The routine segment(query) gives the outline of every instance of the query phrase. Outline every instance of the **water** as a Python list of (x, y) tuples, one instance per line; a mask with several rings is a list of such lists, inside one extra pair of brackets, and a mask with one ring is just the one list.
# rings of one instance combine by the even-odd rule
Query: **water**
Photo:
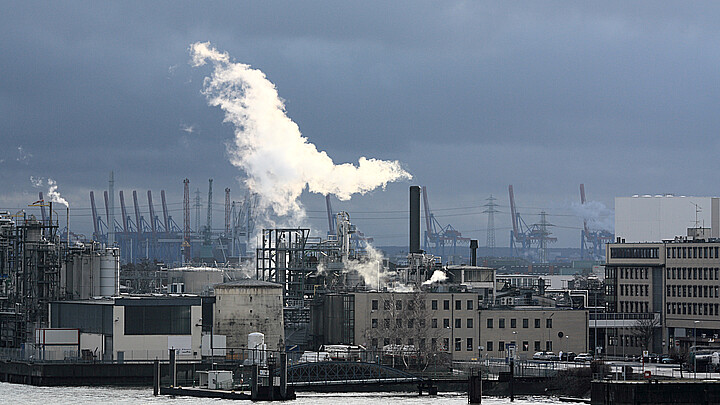
[[(228, 403), (241, 404), (250, 402), (215, 399), (184, 397), (152, 396), (152, 388), (79, 387), (38, 387), (20, 384), (0, 383), (0, 402), (7, 403), (49, 405), (74, 404), (211, 404)], [(434, 397), (420, 396), (415, 393), (336, 393), (332, 394), (303, 392), (297, 394), (297, 401), (275, 402), (290, 405), (320, 405), (341, 404), (345, 405), (366, 404), (405, 404), (422, 405), (467, 404), (467, 395), (463, 393), (442, 393)], [(536, 397), (519, 397), (513, 404), (524, 405), (554, 404), (560, 403), (556, 398)], [(510, 404), (509, 398), (484, 397), (482, 403), (491, 405)]]

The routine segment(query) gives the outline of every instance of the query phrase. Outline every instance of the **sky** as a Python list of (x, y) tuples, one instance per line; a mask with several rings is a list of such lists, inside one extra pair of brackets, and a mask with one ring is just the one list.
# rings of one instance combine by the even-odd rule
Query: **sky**
[[(230, 162), (234, 128), (220, 108), (209, 105), (202, 85), (213, 67), (191, 65), (190, 45), (207, 41), (234, 61), (262, 71), (284, 101), (287, 116), (296, 123), (302, 135), (337, 163), (356, 163), (362, 157), (396, 161), (414, 178), (395, 181), (345, 202), (332, 197), (333, 209), (349, 211), (352, 221), (380, 245), (407, 245), (409, 185), (426, 185), (431, 208), (441, 226), (450, 224), (464, 235), (486, 243), (487, 219), (483, 206), (490, 195), (497, 197), (496, 244), (508, 246), (510, 225), (507, 185), (513, 184), (517, 206), (527, 224), (538, 222), (540, 211), (546, 211), (559, 247), (580, 247), (579, 184), (584, 182), (588, 198), (600, 213), (597, 222), (612, 224), (613, 197), (638, 194), (717, 195), (720, 105), (720, 5), (713, 2), (562, 2), (450, 1), (338, 2), (330, 1), (244, 2), (124, 1), (2, 2), (0, 21), (0, 210), (34, 212), (38, 191), (48, 192), (50, 178), (71, 207), (71, 229), (89, 236), (92, 232), (89, 192), (94, 189), (99, 206), (113, 170), (116, 190), (137, 190), (146, 211), (146, 190), (154, 191), (155, 209), (159, 210), (160, 190), (166, 190), (170, 214), (181, 224), (183, 178), (206, 199), (209, 178), (214, 178), (214, 228), (222, 228), (224, 188), (230, 188), (233, 201), (244, 198), (246, 173)], [(299, 199), (307, 212), (307, 225), (323, 234), (327, 226), (323, 196), (305, 191)]]

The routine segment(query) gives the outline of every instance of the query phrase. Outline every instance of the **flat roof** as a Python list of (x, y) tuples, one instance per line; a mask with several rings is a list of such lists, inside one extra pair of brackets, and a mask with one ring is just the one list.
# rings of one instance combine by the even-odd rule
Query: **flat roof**
[(282, 288), (282, 285), (275, 283), (260, 280), (252, 279), (241, 279), (243, 280), (238, 280), (214, 285), (214, 288), (233, 288), (237, 287), (246, 288)]

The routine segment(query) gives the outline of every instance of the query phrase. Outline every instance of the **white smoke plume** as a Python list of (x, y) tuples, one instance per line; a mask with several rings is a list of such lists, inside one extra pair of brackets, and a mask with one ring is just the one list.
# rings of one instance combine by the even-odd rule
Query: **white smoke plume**
[(336, 164), (324, 151), (320, 151), (302, 135), (297, 125), (286, 114), (284, 103), (273, 84), (267, 78), (264, 73), (245, 64), (232, 62), (228, 53), (218, 51), (207, 42), (198, 42), (191, 45), (190, 50), (193, 66), (201, 66), (211, 61), (214, 69), (211, 76), (205, 78), (203, 91), (210, 105), (220, 107), (225, 113), (225, 120), (235, 127), (235, 142), (228, 147), (231, 163), (245, 172), (247, 176), (245, 183), (250, 190), (260, 195), (262, 207), (271, 207), (276, 214), (302, 218), (304, 212), (298, 200), (305, 188), (314, 193), (335, 195), (341, 200), (347, 200), (355, 193), (363, 194), (380, 187), (384, 188), (387, 183), (412, 178), (397, 161), (386, 161), (370, 158), (360, 157), (357, 165), (348, 163)]
[(435, 270), (430, 279), (429, 279), (422, 283), (422, 285), (428, 285), (432, 284), (436, 282), (442, 282), (446, 280), (447, 278), (446, 274), (441, 270)]
[(571, 205), (572, 210), (585, 221), (587, 221), (588, 228), (591, 230), (602, 230), (612, 232), (614, 232), (614, 212), (602, 203), (597, 201), (588, 201), (584, 204), (573, 202)]
[(69, 208), (69, 204), (66, 199), (63, 198), (57, 190), (58, 188), (56, 181), (52, 179), (48, 178), (47, 180), (47, 184), (49, 188), (47, 194), (48, 198), (53, 202), (62, 204)]
[(372, 289), (378, 289), (382, 286), (386, 285), (388, 278), (390, 275), (386, 268), (382, 265), (383, 257), (382, 253), (370, 245), (366, 245), (366, 256), (359, 260), (350, 260), (345, 263), (345, 271), (355, 271), (363, 278), (365, 285)]
[(44, 179), (40, 177), (38, 177), (30, 176), (30, 180), (34, 187), (42, 187), (43, 185)]

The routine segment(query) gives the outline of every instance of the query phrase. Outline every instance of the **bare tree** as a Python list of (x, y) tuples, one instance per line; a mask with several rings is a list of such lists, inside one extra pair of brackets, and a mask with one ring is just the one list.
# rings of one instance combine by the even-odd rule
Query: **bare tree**
[(380, 356), (389, 356), (393, 366), (400, 360), (405, 367), (413, 365), (424, 369), (430, 364), (440, 345), (436, 343), (443, 330), (432, 326), (425, 293), (421, 291), (411, 292), (389, 292), (380, 296), (378, 325), (365, 331), (365, 338), (369, 341), (375, 339), (381, 352)]
[(649, 350), (652, 346), (655, 331), (660, 325), (659, 317), (654, 316), (651, 318), (638, 319), (635, 324), (631, 328), (631, 333), (637, 340), (641, 347), (645, 350)]

